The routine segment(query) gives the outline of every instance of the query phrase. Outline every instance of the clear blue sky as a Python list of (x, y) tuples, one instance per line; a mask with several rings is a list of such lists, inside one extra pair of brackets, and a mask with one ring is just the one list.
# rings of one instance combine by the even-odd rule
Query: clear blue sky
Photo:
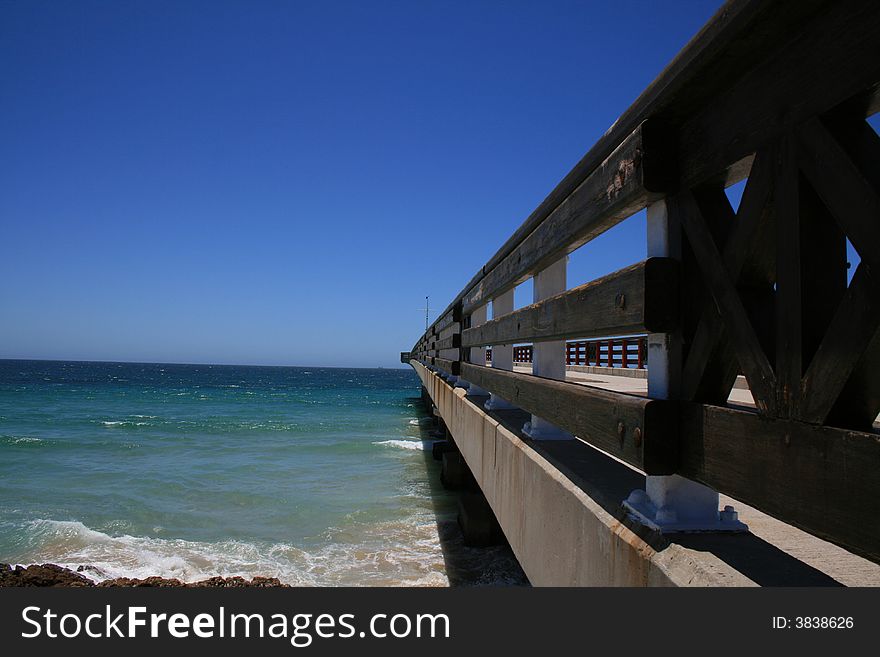
[[(160, 2), (10, 2), (2, 0), (0, 15), (0, 357), (271, 364), (394, 366), (424, 328), (424, 295), (439, 312), (721, 4), (718, 0), (665, 2)], [(636, 219), (603, 236), (597, 245), (572, 257), (570, 284), (581, 283), (643, 257), (644, 223)], [(520, 290), (516, 304), (528, 303), (528, 290)]]

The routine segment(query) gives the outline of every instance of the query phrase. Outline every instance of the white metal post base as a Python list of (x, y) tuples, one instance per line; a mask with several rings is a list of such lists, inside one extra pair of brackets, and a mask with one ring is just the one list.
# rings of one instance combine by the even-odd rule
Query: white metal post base
[(484, 405), (485, 409), (490, 411), (501, 410), (509, 410), (519, 408), (494, 394), (491, 394), (489, 398)]
[(534, 441), (549, 440), (574, 440), (574, 436), (568, 432), (549, 422), (533, 415), (531, 421), (525, 423), (522, 428), (522, 433)]
[(465, 397), (480, 396), (488, 396), (491, 394), (482, 388), (472, 383), (468, 386), (468, 391)]
[(738, 520), (738, 515), (734, 508), (728, 505), (719, 511), (719, 498), (717, 492), (707, 487), (677, 475), (669, 476), (648, 476), (645, 490), (637, 489), (631, 493), (623, 505), (636, 520), (652, 529), (665, 533), (700, 532), (748, 532), (748, 526)]

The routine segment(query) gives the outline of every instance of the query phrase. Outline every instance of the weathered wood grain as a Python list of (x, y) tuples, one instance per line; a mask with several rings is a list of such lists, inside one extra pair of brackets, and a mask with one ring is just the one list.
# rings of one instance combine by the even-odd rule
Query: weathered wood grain
[(837, 426), (866, 429), (871, 427), (880, 407), (880, 339), (878, 333), (880, 302), (876, 272), (880, 272), (880, 232), (877, 219), (880, 215), (880, 138), (865, 122), (856, 117), (852, 117), (833, 133), (819, 120), (809, 121), (799, 128), (800, 164), (806, 177), (849, 237), (862, 259), (849, 288), (801, 384), (810, 400), (803, 419), (818, 422), (826, 421)]
[(684, 190), (669, 201), (670, 213), (675, 213), (679, 218), (705, 277), (705, 281), (713, 297), (717, 310), (737, 354), (739, 362), (747, 379), (757, 406), (763, 412), (773, 414), (776, 407), (775, 390), (775, 376), (747, 315), (745, 309), (709, 231), (689, 190)]
[(462, 334), (462, 347), (572, 338), (587, 338), (649, 332), (666, 332), (674, 329), (678, 320), (678, 263), (672, 259), (652, 258), (604, 277), (466, 330)]
[(455, 333), (445, 338), (439, 338), (431, 342), (429, 348), (432, 350), (443, 350), (455, 348), (462, 346), (460, 333)]
[(603, 162), (554, 210), (500, 262), (483, 276), (462, 299), (465, 315), (515, 286), (644, 207), (652, 199), (660, 198), (659, 194), (649, 191), (644, 185), (648, 127), (640, 126)]
[[(785, 134), (791, 126), (828, 111), (852, 96), (875, 85), (880, 78), (880, 44), (876, 38), (880, 27), (880, 3), (857, 0), (838, 0), (834, 2), (813, 3), (816, 12), (802, 30), (795, 30), (781, 23), (763, 26), (776, 30), (762, 46), (763, 56), (752, 68), (743, 67), (743, 73), (719, 86), (702, 107), (680, 126), (678, 143), (679, 165), (683, 183), (690, 186), (718, 176), (733, 181), (747, 172), (725, 173), (732, 165)], [(800, 12), (799, 3), (770, 3), (784, 7), (785, 11)]]
[(880, 523), (874, 521), (880, 513), (880, 435), (812, 425), (791, 420), (768, 418), (752, 412), (685, 402), (681, 408), (681, 456), (679, 474), (706, 484), (782, 520), (875, 560), (880, 558)]
[(802, 369), (802, 312), (801, 249), (799, 210), (799, 179), (794, 137), (789, 135), (782, 139), (777, 166), (775, 191), (776, 235), (777, 258), (775, 330), (776, 342), (776, 414), (782, 417), (794, 418), (798, 416), (800, 400)]
[[(733, 0), (725, 3), (615, 122), (486, 263), (476, 273), (441, 315), (448, 311), (476, 286), (480, 279), (504, 259), (605, 161), (624, 139), (649, 117), (670, 126), (679, 126), (706, 106), (717, 94), (760, 63), (769, 53), (781, 46), (779, 34), (796, 34), (830, 4), (827, 0), (802, 0), (796, 3), (770, 3), (759, 0)], [(746, 166), (751, 162), (748, 155), (742, 159)], [(668, 191), (657, 187), (651, 191)]]
[(439, 357), (430, 357), (430, 364), (439, 369), (451, 375), (457, 376), (461, 373), (460, 369), (461, 365), (460, 361), (447, 359)]
[(461, 374), (463, 378), (525, 410), (542, 417), (591, 444), (650, 474), (671, 474), (676, 470), (677, 462), (676, 406), (674, 402), (656, 400), (523, 374), (465, 363), (461, 364)]

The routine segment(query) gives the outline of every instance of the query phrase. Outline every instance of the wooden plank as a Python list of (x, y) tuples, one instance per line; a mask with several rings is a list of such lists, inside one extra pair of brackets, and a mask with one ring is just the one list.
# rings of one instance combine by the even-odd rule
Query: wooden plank
[[(800, 418), (804, 421), (819, 424), (824, 423), (831, 413), (856, 367), (880, 327), (880, 286), (870, 270), (860, 263), (824, 337), (802, 380), (802, 405)], [(847, 427), (858, 416), (865, 417), (864, 413), (853, 415), (847, 411), (837, 416)], [(869, 422), (862, 421), (863, 428), (870, 428), (874, 417), (867, 413)], [(875, 367), (873, 377), (879, 373)], [(857, 388), (864, 389), (864, 383)]]
[(430, 349), (435, 350), (443, 350), (455, 348), (462, 346), (460, 333), (454, 333), (448, 337), (436, 340), (431, 343)]
[[(862, 326), (843, 326), (833, 333), (829, 331), (819, 351), (828, 360), (835, 354), (839, 357), (838, 367), (826, 382), (813, 377), (819, 367), (803, 382), (805, 386), (814, 386), (823, 399), (811, 407), (808, 419), (814, 420), (825, 412), (829, 396), (837, 393), (837, 401), (824, 420), (837, 426), (870, 429), (880, 407), (880, 336), (871, 331), (878, 305), (873, 272), (880, 271), (880, 225), (876, 219), (880, 214), (880, 139), (864, 121), (857, 122), (853, 129), (836, 130), (835, 136), (817, 119), (804, 124), (798, 132), (801, 155), (799, 162), (805, 175), (820, 197), (850, 239), (868, 270), (862, 276), (858, 270), (850, 287), (849, 296), (855, 307), (843, 308), (838, 312), (861, 315)], [(844, 374), (849, 376), (842, 390), (839, 386)]]
[(800, 245), (801, 259), (800, 275), (802, 286), (801, 308), (802, 312), (802, 362), (806, 368), (811, 363), (847, 290), (847, 259), (845, 234), (810, 185), (803, 180), (799, 186), (799, 218), (801, 233)]
[(834, 426), (863, 430), (869, 430), (873, 428), (880, 406), (880, 378), (877, 373), (880, 369), (880, 329), (875, 334), (848, 380), (831, 412), (824, 423)]
[(589, 443), (650, 474), (670, 474), (676, 471), (677, 463), (676, 402), (658, 400), (612, 392), (606, 390), (466, 363), (462, 363), (461, 376), (466, 380), (497, 395), (515, 405), (547, 420), (579, 437)]
[(778, 165), (774, 198), (776, 217), (776, 250), (777, 254), (776, 299), (776, 414), (782, 417), (797, 417), (800, 400), (802, 369), (802, 320), (800, 235), (799, 206), (799, 180), (794, 138), (788, 135), (782, 141)]
[(756, 404), (762, 412), (775, 414), (776, 402), (774, 394), (775, 376), (747, 315), (741, 299), (730, 279), (729, 274), (690, 192), (686, 190), (668, 200), (670, 213), (676, 213), (679, 217), (715, 302), (715, 306), (736, 351), (740, 365), (747, 380)]
[(462, 329), (462, 322), (454, 322), (454, 323), (447, 325), (438, 335), (433, 338), (434, 341), (447, 338), (455, 334), (460, 334)]
[(438, 320), (438, 321), (435, 325), (431, 327), (432, 338), (438, 337), (445, 332), (451, 331), (456, 332), (460, 331), (459, 326), (460, 318), (456, 319), (457, 315), (450, 313)]
[[(880, 30), (880, 3), (857, 0), (839, 0), (819, 3), (817, 12), (801, 31), (780, 24), (775, 26), (776, 32), (767, 34), (762, 59), (752, 68), (743, 67), (744, 73), (716, 88), (710, 100), (681, 125), (677, 149), (683, 184), (690, 186), (720, 176), (730, 179), (724, 172), (733, 164), (783, 135), (791, 126), (828, 111), (852, 96), (872, 87), (880, 80), (880, 52), (877, 35)], [(797, 10), (794, 3), (784, 3), (785, 10)]]
[(649, 191), (644, 185), (646, 153), (650, 146), (647, 135), (653, 130), (644, 125), (639, 127), (603, 162), (543, 221), (465, 295), (462, 301), (465, 315), (514, 287), (525, 279), (547, 267), (645, 206), (649, 201), (657, 199), (661, 195)]
[[(701, 359), (702, 375), (694, 392), (689, 392), (687, 398), (697, 398), (703, 401), (718, 399), (726, 400), (739, 369), (735, 351), (727, 339), (723, 324), (717, 315), (709, 315), (719, 320), (711, 325), (712, 333), (705, 333), (706, 325), (702, 320), (707, 308), (714, 304), (693, 251), (687, 240), (681, 240), (682, 266), (682, 319), (681, 338), (687, 350), (683, 364), (686, 368), (688, 361), (693, 366), (697, 358)], [(693, 190), (695, 200), (719, 249), (723, 248), (738, 225), (735, 212), (721, 184), (711, 184)], [(684, 390), (688, 385), (682, 377), (680, 390)], [(703, 339), (711, 334), (712, 340)], [(681, 377), (686, 374), (683, 367)]]
[[(775, 237), (768, 212), (774, 178), (775, 148), (760, 151), (755, 158), (742, 197), (735, 225), (724, 246), (723, 261), (731, 279), (739, 282), (738, 289), (755, 288), (762, 280), (766, 283), (775, 279)], [(709, 306), (703, 308), (688, 351), (682, 374), (682, 395), (684, 399), (723, 404), (727, 399), (739, 368), (736, 353), (727, 337), (723, 323), (715, 308)], [(767, 252), (762, 258), (760, 251)], [(699, 270), (693, 276), (699, 276)]]
[(432, 365), (445, 372), (451, 375), (458, 376), (460, 373), (460, 368), (461, 364), (460, 361), (452, 360), (439, 357), (433, 357), (430, 359)]
[(880, 195), (839, 143), (818, 120), (812, 120), (802, 125), (798, 132), (801, 155), (799, 162), (804, 173), (825, 204), (839, 222), (863, 260), (876, 270), (880, 271), (880, 223)]
[(784, 521), (876, 561), (880, 556), (880, 482), (880, 435), (806, 424), (791, 420), (768, 418), (746, 411), (684, 402), (681, 417), (681, 456), (679, 474), (701, 482)]
[(552, 340), (573, 337), (596, 337), (619, 334), (672, 331), (678, 322), (678, 262), (665, 258), (652, 258), (603, 277), (462, 332), (462, 346), (500, 345), (526, 341)]
[(429, 328), (428, 333), (432, 336), (438, 336), (452, 325), (461, 321), (463, 317), (461, 302), (456, 300)]

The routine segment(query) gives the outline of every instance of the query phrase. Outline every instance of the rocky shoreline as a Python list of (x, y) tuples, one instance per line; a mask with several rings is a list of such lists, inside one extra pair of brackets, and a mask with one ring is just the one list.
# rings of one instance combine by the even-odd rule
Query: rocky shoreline
[(196, 582), (185, 583), (175, 578), (149, 577), (144, 579), (118, 578), (95, 582), (82, 574), (88, 568), (80, 567), (78, 572), (53, 564), (31, 565), (24, 567), (0, 563), (0, 587), (170, 587), (197, 588), (288, 587), (275, 577), (255, 577), (250, 580), (239, 577), (214, 577)]

